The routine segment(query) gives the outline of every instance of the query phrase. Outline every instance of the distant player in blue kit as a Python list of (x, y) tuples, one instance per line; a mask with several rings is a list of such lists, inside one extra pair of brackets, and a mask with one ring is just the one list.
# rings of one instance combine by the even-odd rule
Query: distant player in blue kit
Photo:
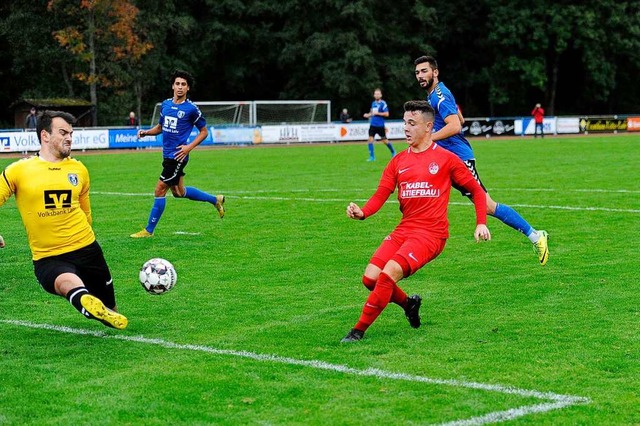
[[(138, 131), (138, 137), (157, 135), (163, 133), (163, 170), (155, 189), (155, 199), (149, 218), (147, 226), (142, 230), (130, 236), (134, 238), (140, 238), (151, 237), (164, 211), (166, 203), (165, 195), (170, 190), (175, 198), (186, 198), (196, 201), (208, 202), (214, 206), (221, 219), (225, 213), (224, 207), (225, 197), (221, 195), (213, 196), (194, 187), (184, 187), (184, 171), (189, 159), (189, 153), (207, 137), (208, 133), (205, 120), (197, 106), (186, 97), (194, 80), (190, 73), (177, 69), (172, 76), (173, 97), (162, 102), (159, 123), (149, 130), (142, 130)], [(194, 126), (199, 129), (199, 134), (188, 144), (188, 139)]]
[(393, 145), (387, 140), (385, 125), (385, 118), (389, 118), (389, 110), (386, 102), (382, 98), (382, 93), (381, 89), (377, 88), (374, 91), (374, 100), (371, 105), (370, 111), (362, 116), (371, 120), (370, 121), (369, 134), (368, 141), (369, 157), (367, 161), (375, 161), (374, 140), (375, 136), (379, 135), (383, 144), (384, 142), (390, 151), (392, 157), (395, 156), (395, 151)]
[[(495, 217), (507, 225), (525, 234), (533, 244), (535, 252), (537, 253), (540, 264), (544, 266), (548, 262), (549, 253), (547, 232), (542, 230), (537, 231), (521, 216), (512, 208), (506, 205), (495, 202), (490, 196), (481, 181), (475, 166), (475, 160), (473, 151), (469, 143), (461, 133), (461, 127), (460, 117), (456, 102), (451, 92), (438, 78), (439, 72), (436, 59), (430, 56), (421, 56), (414, 61), (415, 67), (415, 75), (420, 86), (427, 91), (427, 100), (436, 112), (435, 117), (434, 132), (431, 138), (440, 146), (454, 153), (462, 160), (485, 191), (487, 203), (487, 213)], [(454, 185), (465, 197), (471, 195), (463, 188)]]

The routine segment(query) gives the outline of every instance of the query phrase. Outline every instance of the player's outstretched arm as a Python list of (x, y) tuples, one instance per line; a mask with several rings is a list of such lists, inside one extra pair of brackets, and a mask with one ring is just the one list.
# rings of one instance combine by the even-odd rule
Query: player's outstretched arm
[(361, 208), (356, 204), (352, 202), (347, 206), (346, 212), (348, 217), (352, 219), (360, 220), (364, 218), (364, 214)]
[(142, 129), (138, 131), (138, 138), (141, 138), (147, 136), (153, 136), (162, 133), (162, 127), (158, 124), (156, 125), (150, 129), (146, 130), (142, 130)]
[(474, 237), (477, 243), (478, 242), (483, 241), (487, 241), (491, 240), (491, 237), (490, 232), (486, 225), (482, 224), (476, 225), (476, 229), (474, 233)]

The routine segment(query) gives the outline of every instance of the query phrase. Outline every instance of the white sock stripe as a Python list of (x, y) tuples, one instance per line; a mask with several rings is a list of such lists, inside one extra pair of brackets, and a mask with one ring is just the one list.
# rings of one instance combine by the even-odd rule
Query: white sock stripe
[(79, 293), (88, 293), (87, 289), (83, 287), (81, 288), (79, 288), (69, 296), (68, 301), (69, 299), (70, 303), (73, 303), (73, 298)]

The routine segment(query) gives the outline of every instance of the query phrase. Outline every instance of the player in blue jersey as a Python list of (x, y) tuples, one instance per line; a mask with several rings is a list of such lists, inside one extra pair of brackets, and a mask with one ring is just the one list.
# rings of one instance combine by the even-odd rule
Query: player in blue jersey
[[(138, 137), (157, 135), (162, 133), (163, 147), (163, 170), (155, 189), (155, 197), (147, 225), (144, 229), (130, 236), (134, 238), (140, 238), (151, 237), (165, 209), (167, 193), (170, 189), (174, 197), (212, 203), (221, 219), (225, 212), (224, 207), (225, 197), (221, 195), (213, 196), (194, 187), (184, 185), (184, 171), (189, 159), (189, 153), (207, 137), (208, 133), (205, 120), (197, 106), (186, 97), (193, 84), (193, 78), (189, 72), (178, 70), (172, 74), (172, 80), (173, 97), (162, 102), (159, 124), (148, 130), (142, 130), (138, 131)], [(198, 134), (189, 144), (188, 140), (194, 126), (200, 130)]]
[[(427, 100), (435, 111), (434, 132), (431, 137), (440, 146), (454, 153), (463, 161), (487, 194), (487, 212), (512, 228), (521, 232), (527, 236), (532, 243), (541, 265), (546, 265), (549, 256), (547, 232), (542, 230), (537, 231), (521, 216), (512, 208), (504, 204), (495, 202), (490, 196), (481, 181), (475, 166), (475, 160), (473, 151), (469, 143), (461, 133), (461, 127), (460, 117), (456, 102), (451, 92), (438, 78), (439, 74), (437, 61), (432, 56), (421, 56), (414, 61), (415, 67), (415, 75), (420, 86), (427, 91)], [(465, 197), (470, 195), (467, 191), (454, 185)]]
[(386, 102), (382, 98), (382, 93), (381, 89), (377, 88), (374, 91), (374, 100), (371, 105), (370, 111), (362, 116), (371, 120), (370, 121), (369, 134), (368, 140), (369, 158), (367, 161), (375, 161), (374, 140), (375, 136), (379, 135), (383, 144), (384, 142), (390, 151), (392, 157), (396, 154), (393, 145), (387, 140), (385, 125), (385, 118), (389, 118), (389, 110)]

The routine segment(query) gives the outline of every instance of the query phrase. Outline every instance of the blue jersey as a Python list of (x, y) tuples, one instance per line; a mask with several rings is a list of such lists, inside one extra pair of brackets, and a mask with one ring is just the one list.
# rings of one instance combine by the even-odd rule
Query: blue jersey
[[(382, 98), (380, 101), (373, 101), (371, 105), (371, 112), (378, 112), (380, 113), (389, 111), (387, 104)], [(375, 115), (370, 118), (370, 126), (375, 127), (385, 127), (385, 117)]]
[[(427, 100), (434, 109), (435, 113), (434, 132), (438, 131), (446, 125), (445, 118), (451, 115), (457, 114), (458, 110), (456, 102), (452, 94), (446, 86), (440, 81), (431, 93), (427, 96)], [(438, 145), (456, 154), (461, 160), (466, 160), (474, 159), (474, 153), (469, 143), (463, 135), (460, 133), (448, 138), (436, 141)]]
[(183, 102), (178, 104), (174, 103), (172, 97), (162, 102), (160, 113), (159, 123), (162, 127), (163, 145), (163, 157), (173, 159), (179, 145), (187, 145), (189, 137), (195, 125), (199, 130), (206, 126), (206, 122), (199, 108), (191, 101), (187, 99)]

